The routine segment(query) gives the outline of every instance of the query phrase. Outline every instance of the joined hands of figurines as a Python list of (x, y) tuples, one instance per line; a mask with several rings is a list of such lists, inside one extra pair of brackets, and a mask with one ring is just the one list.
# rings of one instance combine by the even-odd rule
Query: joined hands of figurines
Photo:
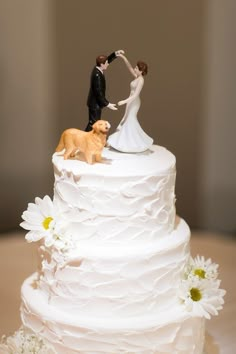
[(122, 100), (118, 102), (117, 105), (120, 106), (121, 106), (127, 103), (126, 100)]
[(116, 56), (120, 56), (120, 57), (125, 54), (124, 50), (118, 50), (115, 52)]
[(112, 110), (118, 110), (118, 107), (117, 109), (116, 104), (110, 103), (107, 105), (107, 109), (108, 108)]

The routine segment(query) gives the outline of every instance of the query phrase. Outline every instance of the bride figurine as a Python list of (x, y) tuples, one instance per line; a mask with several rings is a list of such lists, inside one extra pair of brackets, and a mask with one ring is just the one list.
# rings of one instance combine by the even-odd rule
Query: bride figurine
[(144, 83), (144, 76), (147, 74), (148, 70), (147, 64), (141, 61), (138, 61), (136, 66), (137, 67), (133, 68), (127, 58), (122, 54), (118, 55), (123, 59), (129, 71), (130, 71), (134, 78), (130, 85), (131, 88), (130, 95), (127, 99), (118, 102), (119, 106), (126, 104), (126, 108), (124, 116), (117, 128), (115, 132), (108, 138), (108, 144), (115, 149), (122, 152), (133, 153), (141, 152), (145, 151), (150, 148), (153, 143), (153, 139), (146, 134), (141, 127), (138, 121), (137, 116), (138, 111), (140, 107), (141, 102), (140, 97), (140, 93), (143, 87)]

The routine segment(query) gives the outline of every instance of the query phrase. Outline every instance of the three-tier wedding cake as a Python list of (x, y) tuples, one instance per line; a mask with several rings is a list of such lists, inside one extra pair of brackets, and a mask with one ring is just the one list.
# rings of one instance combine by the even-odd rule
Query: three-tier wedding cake
[(54, 196), (52, 200), (47, 196), (42, 199), (36, 197), (35, 204), (31, 203), (24, 213), (22, 226), (29, 231), (25, 238), (29, 241), (39, 241), (40, 269), (26, 280), (22, 287), (22, 299), (21, 314), (24, 336), (38, 345), (38, 353), (74, 354), (78, 353), (95, 354), (202, 354), (204, 345), (205, 319), (217, 314), (223, 303), (224, 290), (219, 289), (220, 283), (217, 279), (217, 265), (201, 257), (191, 258), (189, 249), (190, 229), (184, 220), (176, 216), (175, 207), (175, 188), (176, 166), (175, 156), (163, 147), (153, 145), (148, 151), (137, 154), (124, 154), (105, 147), (103, 154), (103, 163), (88, 164), (76, 159), (65, 160), (60, 153), (54, 153), (53, 160), (55, 175)]

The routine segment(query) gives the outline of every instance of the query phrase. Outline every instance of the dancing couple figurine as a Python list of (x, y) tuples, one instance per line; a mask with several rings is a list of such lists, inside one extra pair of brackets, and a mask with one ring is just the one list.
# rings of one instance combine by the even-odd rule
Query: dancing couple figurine
[(93, 70), (91, 76), (90, 89), (87, 102), (89, 113), (89, 121), (85, 131), (90, 131), (94, 123), (101, 118), (102, 108), (107, 107), (113, 110), (117, 110), (116, 104), (111, 103), (105, 98), (106, 86), (104, 72), (112, 61), (118, 57), (122, 59), (126, 65), (129, 71), (134, 78), (130, 85), (130, 94), (128, 98), (118, 102), (118, 106), (126, 104), (126, 109), (123, 117), (115, 132), (108, 138), (108, 145), (117, 150), (122, 152), (135, 153), (145, 151), (150, 148), (153, 143), (153, 139), (146, 134), (141, 127), (138, 121), (137, 114), (141, 103), (140, 96), (144, 83), (144, 76), (148, 73), (148, 68), (147, 64), (141, 61), (138, 61), (134, 69), (124, 54), (124, 50), (119, 50), (107, 56), (102, 55), (96, 58), (96, 66)]

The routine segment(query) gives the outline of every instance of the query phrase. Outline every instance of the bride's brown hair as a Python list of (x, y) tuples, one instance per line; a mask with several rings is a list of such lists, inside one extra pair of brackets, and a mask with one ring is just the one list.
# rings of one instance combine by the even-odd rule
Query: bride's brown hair
[(141, 71), (143, 76), (146, 75), (147, 75), (148, 71), (148, 66), (145, 62), (141, 61), (138, 61), (137, 64), (138, 69)]

